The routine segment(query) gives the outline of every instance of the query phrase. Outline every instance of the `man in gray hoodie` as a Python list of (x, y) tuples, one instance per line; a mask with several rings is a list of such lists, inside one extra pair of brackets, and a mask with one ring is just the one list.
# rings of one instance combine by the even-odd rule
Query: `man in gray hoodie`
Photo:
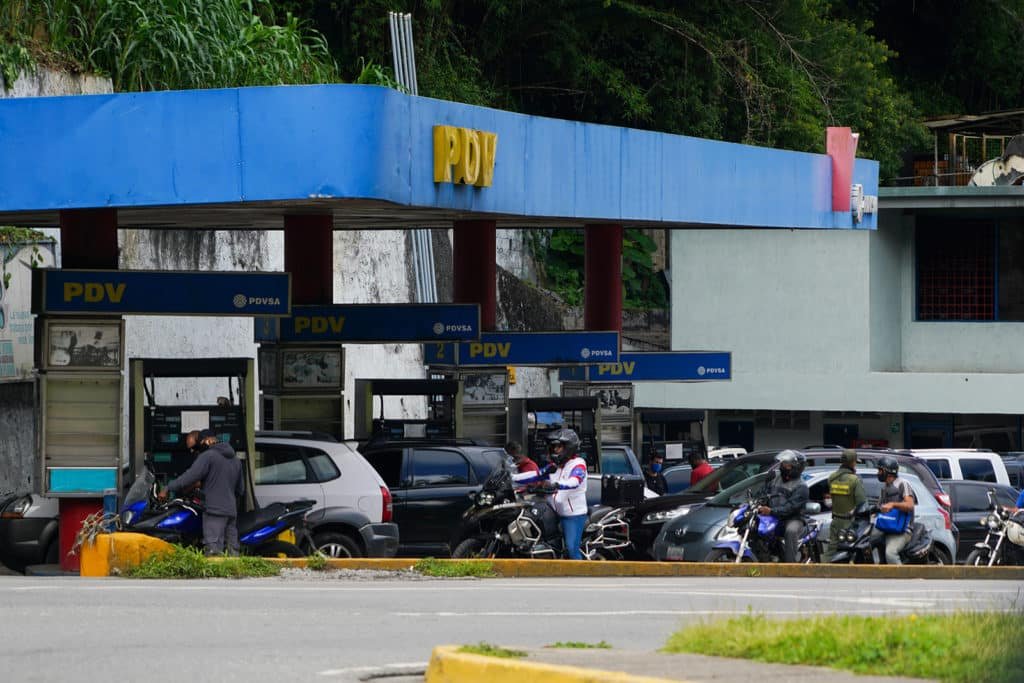
[(244, 481), (241, 462), (229, 443), (219, 442), (216, 435), (211, 429), (200, 431), (197, 445), (201, 452), (185, 473), (168, 483), (167, 487), (160, 497), (164, 498), (171, 492), (186, 490), (195, 483), (201, 482), (205, 497), (205, 510), (203, 514), (203, 536), (204, 550), (207, 555), (221, 555), (227, 549), (228, 554), (235, 556), (239, 555), (239, 543), (237, 525), (237, 498), (244, 495)]

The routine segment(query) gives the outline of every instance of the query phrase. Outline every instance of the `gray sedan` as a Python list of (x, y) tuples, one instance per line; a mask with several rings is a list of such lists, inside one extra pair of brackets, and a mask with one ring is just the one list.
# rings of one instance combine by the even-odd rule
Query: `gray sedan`
[[(732, 509), (747, 501), (747, 491), (758, 492), (770, 473), (761, 473), (738, 483), (701, 503), (680, 507), (675, 518), (665, 524), (653, 547), (654, 559), (661, 561), (703, 561), (724, 531), (728, 516)], [(956, 541), (951, 529), (951, 521), (947, 512), (941, 509), (935, 499), (918, 477), (910, 473), (901, 472), (900, 476), (913, 486), (918, 503), (915, 510), (915, 519), (923, 524), (932, 533), (936, 551), (944, 564), (951, 564), (956, 551)], [(807, 468), (802, 475), (810, 490), (809, 501), (820, 503), (825, 511), (813, 517), (821, 526), (818, 537), (820, 541), (827, 541), (831, 515), (828, 509), (828, 476), (835, 468)], [(876, 477), (877, 469), (859, 468), (857, 473), (863, 481), (869, 499), (877, 500), (881, 486)]]

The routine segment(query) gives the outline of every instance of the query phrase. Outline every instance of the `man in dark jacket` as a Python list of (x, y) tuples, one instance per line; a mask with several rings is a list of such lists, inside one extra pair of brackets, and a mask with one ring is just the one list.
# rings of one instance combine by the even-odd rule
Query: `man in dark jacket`
[(653, 452), (648, 467), (644, 472), (646, 487), (658, 495), (663, 495), (667, 493), (667, 482), (663, 474), (664, 460), (664, 453)]
[(237, 498), (244, 494), (244, 480), (241, 463), (230, 444), (219, 442), (213, 430), (206, 429), (199, 432), (198, 445), (202, 451), (186, 472), (170, 482), (159, 497), (164, 498), (171, 492), (187, 490), (192, 485), (201, 481), (205, 497), (205, 509), (203, 515), (203, 540), (205, 553), (209, 555), (222, 554), (226, 548), (229, 555), (239, 555), (239, 543), (237, 525)]
[(759, 514), (771, 514), (778, 518), (781, 524), (785, 524), (783, 562), (797, 562), (796, 549), (805, 526), (803, 519), (804, 506), (809, 497), (809, 489), (800, 476), (806, 464), (806, 457), (799, 451), (787, 449), (779, 453), (775, 459), (779, 464), (779, 472), (768, 492), (768, 505), (763, 505), (758, 509)]

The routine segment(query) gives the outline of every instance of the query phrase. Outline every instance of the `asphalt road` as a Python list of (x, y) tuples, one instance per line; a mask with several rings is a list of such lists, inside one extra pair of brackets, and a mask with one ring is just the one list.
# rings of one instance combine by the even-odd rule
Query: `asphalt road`
[(296, 680), (354, 680), (385, 667), (392, 671), (421, 669), (435, 644), (481, 642), (539, 647), (561, 640), (601, 641), (629, 650), (655, 650), (676, 628), (720, 615), (758, 613), (783, 618), (838, 612), (853, 614), (920, 613), (964, 609), (1024, 610), (1024, 593), (1018, 582), (735, 578), (623, 578), (446, 580), (311, 578), (300, 573), (288, 578), (233, 580), (177, 581), (0, 576), (0, 668), (6, 681), (176, 680), (263, 681)]

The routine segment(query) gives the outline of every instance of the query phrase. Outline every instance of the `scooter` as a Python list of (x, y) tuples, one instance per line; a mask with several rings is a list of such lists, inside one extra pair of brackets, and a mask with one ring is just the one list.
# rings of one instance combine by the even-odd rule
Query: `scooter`
[(980, 524), (986, 528), (987, 532), (983, 542), (976, 543), (974, 548), (965, 560), (965, 565), (973, 566), (1024, 565), (1024, 509), (1012, 513), (997, 504), (994, 492), (990, 489), (987, 493), (990, 513), (980, 519)]
[[(565, 557), (564, 543), (558, 517), (546, 500), (554, 492), (547, 482), (517, 491), (513, 484), (511, 467), (506, 463), (494, 470), (478, 493), (471, 494), (473, 502), (463, 515), (462, 523), (450, 543), (453, 558), (486, 557), (518, 557), (556, 559)], [(628, 509), (623, 507), (594, 506), (590, 511), (581, 542), (581, 552), (587, 560), (620, 559), (624, 550), (630, 546), (628, 524), (625, 517)]]
[[(850, 528), (839, 532), (836, 551), (832, 556), (831, 563), (862, 564), (884, 564), (884, 537), (877, 539), (872, 538), (872, 532), (875, 527), (875, 517), (879, 511), (878, 507), (869, 503), (862, 503), (852, 512), (854, 523)], [(905, 564), (942, 564), (941, 557), (934, 551), (931, 533), (919, 522), (914, 522), (910, 528), (911, 538), (900, 552), (900, 560)]]
[[(119, 514), (117, 529), (150, 535), (172, 543), (202, 548), (202, 523), (203, 505), (198, 495), (194, 493), (163, 502), (157, 497), (158, 489), (153, 472), (146, 467), (129, 489)], [(267, 557), (305, 557), (304, 553), (295, 544), (277, 539), (278, 534), (290, 529), (298, 536), (305, 534), (304, 517), (315, 504), (314, 500), (299, 500), (287, 503), (274, 503), (269, 506), (240, 514), (237, 519), (240, 548), (243, 554)]]
[[(739, 506), (730, 513), (726, 526), (718, 541), (706, 557), (704, 562), (781, 562), (783, 555), (783, 535), (784, 525), (775, 515), (758, 513), (757, 508), (768, 503), (767, 498), (750, 496), (748, 491), (748, 502)], [(820, 563), (820, 547), (817, 541), (819, 526), (815, 520), (804, 516), (805, 529), (798, 542), (796, 553), (797, 561), (801, 563)], [(812, 515), (820, 512), (820, 505), (814, 501), (805, 504), (804, 515)]]

